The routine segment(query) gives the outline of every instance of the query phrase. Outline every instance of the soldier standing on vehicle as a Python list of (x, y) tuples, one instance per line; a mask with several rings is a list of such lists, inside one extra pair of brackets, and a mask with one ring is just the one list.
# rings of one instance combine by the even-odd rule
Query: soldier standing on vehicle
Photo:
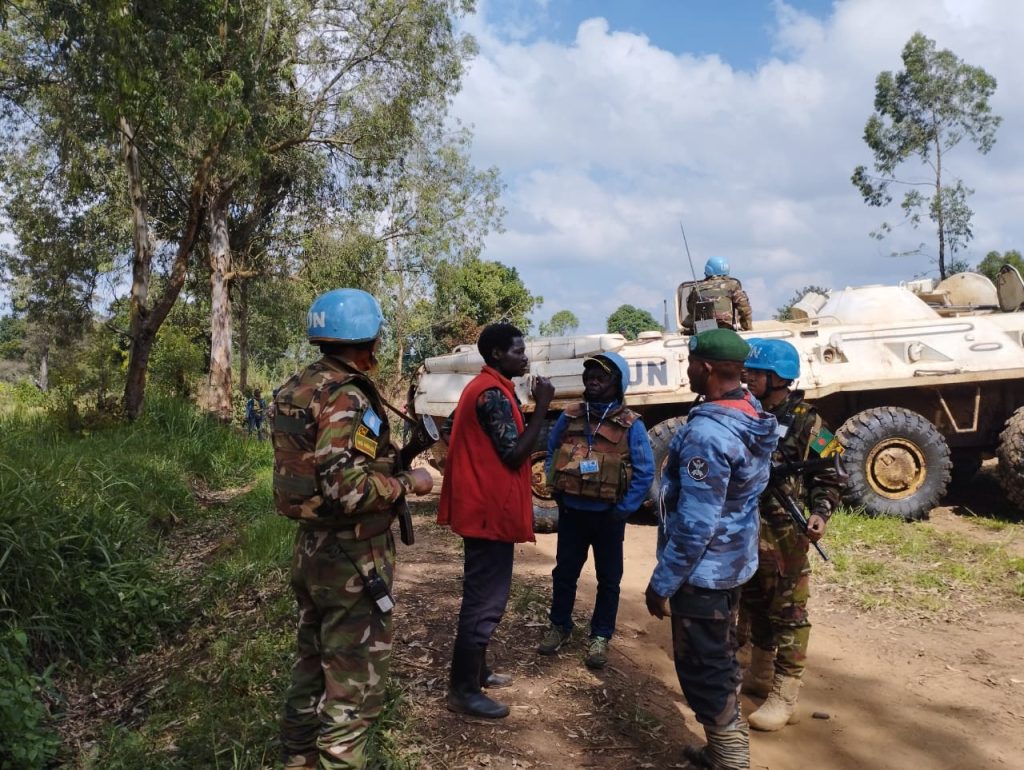
[(749, 300), (739, 280), (729, 275), (729, 264), (723, 257), (713, 256), (707, 260), (704, 269), (705, 279), (696, 283), (687, 297), (687, 315), (683, 322), (683, 331), (691, 335), (694, 331), (695, 320), (698, 316), (698, 303), (711, 303), (714, 318), (720, 328), (752, 330), (752, 313)]
[[(743, 692), (767, 698), (760, 708), (749, 716), (749, 724), (756, 729), (775, 732), (785, 726), (794, 712), (805, 664), (810, 628), (807, 611), (810, 572), (808, 546), (823, 536), (829, 518), (842, 498), (841, 482), (834, 468), (825, 468), (813, 472), (795, 473), (771, 480), (783, 493), (810, 510), (807, 533), (802, 532), (784, 508), (770, 495), (762, 495), (758, 570), (742, 591), (742, 612), (749, 623), (752, 641), (751, 666), (743, 681)], [(822, 457), (835, 450), (834, 438), (814, 408), (803, 400), (803, 391), (790, 389), (801, 372), (797, 348), (785, 340), (751, 339), (751, 352), (745, 364), (745, 377), (749, 390), (778, 421), (780, 438), (774, 459), (778, 462), (801, 462)]]
[(684, 696), (705, 730), (707, 745), (701, 748), (687, 747), (686, 756), (695, 766), (717, 770), (740, 770), (749, 767), (749, 733), (739, 709), (740, 670), (736, 657), (736, 624), (741, 588), (757, 569), (758, 497), (768, 483), (771, 454), (777, 442), (775, 417), (760, 410), (756, 401), (741, 386), (741, 371), (750, 346), (731, 329), (712, 329), (690, 337), (687, 375), (691, 389), (705, 398), (689, 411), (686, 424), (673, 436), (663, 474), (660, 496), (663, 518), (658, 540), (658, 562), (645, 593), (648, 611), (659, 619), (671, 614), (675, 666)]
[(349, 770), (365, 768), (367, 731), (381, 712), (391, 652), (393, 601), (390, 594), (396, 550), (390, 527), (400, 500), (406, 494), (424, 494), (432, 490), (432, 476), (422, 468), (398, 473), (397, 461), (403, 469), (424, 446), (410, 444), (399, 453), (391, 443), (383, 402), (370, 376), (375, 372), (383, 317), (376, 299), (360, 289), (335, 289), (315, 299), (307, 316), (307, 339), (320, 347), (323, 357), (289, 379), (277, 392), (272, 436), (275, 456), (273, 487), (277, 512), (299, 521), (292, 560), (291, 582), (299, 607), (297, 662), (293, 666), (282, 719), (282, 743), (286, 768)]
[(627, 518), (640, 507), (647, 495), (654, 476), (654, 460), (647, 431), (639, 415), (624, 406), (624, 395), (629, 383), (629, 365), (619, 354), (608, 352), (584, 359), (584, 401), (566, 408), (553, 427), (548, 440), (547, 473), (559, 506), (556, 565), (552, 573), (553, 588), (549, 627), (536, 651), (544, 656), (553, 654), (570, 639), (573, 627), (572, 614), (580, 574), (590, 551), (592, 547), (598, 583), (585, 664), (597, 670), (606, 666), (608, 645), (614, 631), (623, 569), (623, 543)]
[(486, 653), (492, 634), (502, 618), (510, 593), (515, 542), (534, 542), (530, 459), (555, 390), (546, 378), (538, 377), (533, 384), (534, 413), (527, 427), (511, 378), (528, 374), (529, 363), (521, 331), (508, 323), (485, 326), (478, 340), (478, 349), (486, 365), (463, 391), (454, 414), (437, 519), (464, 538), (463, 594), (454, 644), (447, 705), (450, 710), (484, 718), (502, 718), (509, 714), (509, 708), (485, 695), (480, 689), (507, 686), (512, 679), (489, 670)]

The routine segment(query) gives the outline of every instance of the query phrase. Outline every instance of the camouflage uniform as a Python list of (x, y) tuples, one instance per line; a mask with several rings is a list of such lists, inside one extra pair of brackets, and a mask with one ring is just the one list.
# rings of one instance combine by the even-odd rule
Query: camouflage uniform
[(273, 439), (275, 452), (274, 494), (277, 511), (299, 521), (291, 568), (291, 583), (298, 602), (298, 657), (293, 667), (282, 719), (282, 741), (287, 766), (310, 766), (319, 755), (319, 767), (334, 770), (365, 767), (367, 730), (382, 709), (392, 641), (392, 615), (381, 611), (365, 589), (363, 581), (375, 571), (391, 589), (396, 550), (390, 528), (395, 501), (414, 487), (408, 475), (396, 472), (396, 458), (381, 400), (372, 381), (339, 357), (325, 356), (286, 382), (276, 395)]
[[(759, 508), (761, 518), (758, 568), (753, 578), (743, 587), (742, 611), (749, 623), (753, 645), (764, 650), (777, 649), (775, 668), (777, 673), (793, 677), (800, 677), (804, 669), (810, 628), (807, 612), (810, 569), (808, 555), (810, 541), (797, 527), (787, 512), (768, 494), (761, 497)], [(782, 424), (792, 421), (785, 436), (779, 443), (775, 459), (795, 462), (817, 458), (821, 450), (819, 438), (832, 437), (817, 412), (803, 400), (803, 391), (795, 391), (771, 411)], [(809, 510), (827, 520), (841, 499), (841, 485), (833, 469), (786, 477), (780, 484), (781, 489), (799, 503), (803, 500)]]
[(713, 301), (715, 317), (720, 328), (724, 328), (748, 330), (752, 329), (752, 312), (749, 300), (738, 279), (728, 276), (712, 276), (696, 284), (691, 290), (687, 298), (687, 316), (683, 323), (684, 331), (692, 334), (694, 327), (694, 315), (699, 298)]

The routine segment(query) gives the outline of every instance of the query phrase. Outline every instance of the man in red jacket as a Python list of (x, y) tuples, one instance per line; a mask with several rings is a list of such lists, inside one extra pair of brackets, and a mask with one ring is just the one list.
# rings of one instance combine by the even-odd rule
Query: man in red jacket
[(486, 660), (487, 645), (505, 610), (511, 586), (515, 542), (533, 541), (530, 459), (555, 390), (547, 378), (537, 378), (532, 389), (535, 410), (527, 428), (511, 378), (526, 375), (530, 368), (521, 331), (509, 323), (485, 326), (477, 345), (486, 365), (464, 390), (454, 414), (439, 507), (438, 523), (445, 524), (464, 538), (464, 567), (463, 596), (453, 654), (447, 706), (450, 710), (480, 717), (499, 718), (507, 716), (510, 708), (487, 697), (480, 688), (508, 685), (510, 678), (489, 671)]

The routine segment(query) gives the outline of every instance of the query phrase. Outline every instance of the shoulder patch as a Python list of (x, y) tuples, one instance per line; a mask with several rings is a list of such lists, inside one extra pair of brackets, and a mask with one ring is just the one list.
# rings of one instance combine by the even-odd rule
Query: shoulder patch
[(701, 481), (705, 479), (709, 472), (709, 463), (705, 458), (697, 456), (690, 459), (687, 463), (687, 472), (691, 478), (697, 481)]

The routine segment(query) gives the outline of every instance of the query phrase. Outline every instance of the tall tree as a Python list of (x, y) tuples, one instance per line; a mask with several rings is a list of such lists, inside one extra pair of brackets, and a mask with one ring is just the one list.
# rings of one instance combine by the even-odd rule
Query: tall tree
[[(874, 110), (865, 127), (864, 139), (874, 156), (874, 174), (870, 174), (865, 166), (858, 166), (850, 179), (869, 205), (882, 207), (891, 204), (890, 184), (908, 186), (900, 205), (907, 223), (916, 228), (924, 210), (936, 227), (937, 259), (941, 279), (947, 276), (947, 256), (951, 257), (973, 237), (971, 226), (972, 211), (966, 202), (973, 191), (951, 174), (945, 164), (947, 154), (966, 137), (983, 155), (992, 148), (1001, 118), (992, 114), (989, 100), (996, 87), (996, 80), (983, 69), (966, 64), (950, 50), (937, 50), (935, 42), (918, 32), (911, 37), (902, 52), (904, 69), (896, 73), (884, 70), (876, 79)], [(897, 170), (913, 157), (928, 173), (928, 178), (896, 177)], [(892, 232), (892, 225), (884, 222), (872, 236), (880, 239)]]
[(0, 57), (6, 64), (0, 99), (32, 118), (15, 125), (41, 126), (59, 148), (55, 170), (65, 175), (111, 147), (119, 148), (125, 191), (107, 191), (123, 200), (132, 225), (131, 340), (125, 396), (126, 412), (133, 418), (142, 410), (147, 364), (157, 332), (179, 296), (198, 244), (204, 243), (211, 285), (211, 406), (220, 414), (230, 391), (232, 229), (243, 230), (284, 203), (296, 167), (310, 168), (296, 158), (318, 156), (320, 172), (342, 187), (351, 181), (353, 167), (389, 162), (400, 155), (424, 114), (439, 115), (455, 90), (472, 43), (454, 31), (452, 16), (471, 9), (471, 3), (454, 0), (283, 0), (271, 4), (260, 0), (153, 0), (142, 5), (119, 0), (16, 0), (17, 8), (0, 34)]
[(565, 336), (573, 333), (579, 328), (579, 320), (571, 310), (560, 310), (553, 314), (549, 321), (543, 322), (539, 325), (539, 332), (541, 336)]
[(629, 304), (624, 304), (617, 308), (607, 319), (607, 332), (623, 334), (627, 339), (635, 340), (641, 331), (660, 330), (661, 326), (648, 311), (637, 308)]

